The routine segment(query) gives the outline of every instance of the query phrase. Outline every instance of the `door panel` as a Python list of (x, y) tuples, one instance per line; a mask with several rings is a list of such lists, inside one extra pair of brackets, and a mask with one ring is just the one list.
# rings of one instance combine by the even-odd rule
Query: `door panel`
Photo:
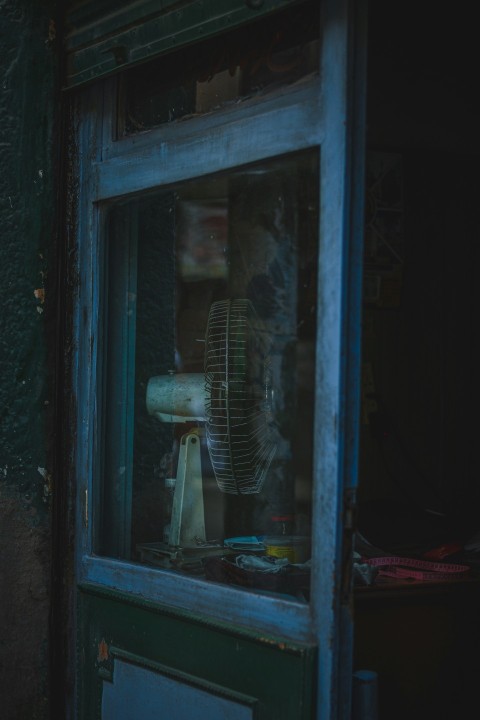
[(316, 655), (315, 648), (243, 631), (232, 626), (206, 621), (199, 616), (148, 603), (130, 595), (102, 590), (92, 585), (83, 585), (79, 595), (79, 634), (82, 668), (80, 690), (82, 718), (105, 720), (111, 717), (120, 720), (134, 720), (145, 712), (164, 713), (168, 707), (175, 709), (166, 717), (181, 720), (189, 707), (194, 709), (185, 718), (233, 718), (237, 720), (311, 720), (313, 708), (312, 686), (311, 681)]
[(254, 712), (255, 700), (248, 700), (244, 703), (221, 696), (222, 690), (228, 696), (228, 691), (219, 687), (216, 694), (212, 687), (202, 690), (195, 678), (187, 676), (183, 679), (177, 679), (175, 671), (170, 670), (172, 677), (168, 677), (169, 669), (150, 669), (148, 664), (143, 658), (129, 654), (128, 659), (122, 659), (122, 652), (112, 647), (111, 652), (114, 658), (113, 682), (103, 681), (101, 720), (136, 720), (138, 716), (139, 697), (141, 700), (141, 708), (142, 720), (169, 720), (174, 717), (178, 720), (190, 720), (193, 716), (201, 720), (221, 720), (227, 717), (231, 720), (254, 720)]

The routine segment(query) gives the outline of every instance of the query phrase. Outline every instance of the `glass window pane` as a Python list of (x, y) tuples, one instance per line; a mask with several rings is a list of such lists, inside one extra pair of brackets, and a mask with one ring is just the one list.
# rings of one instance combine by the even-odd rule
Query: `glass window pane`
[(166, 123), (213, 111), (254, 96), (267, 93), (281, 86), (293, 83), (318, 72), (319, 62), (319, 4), (311, 1), (268, 17), (256, 23), (170, 54), (150, 63), (128, 71), (125, 76), (118, 135), (135, 133)]
[(96, 530), (96, 552), (226, 582), (308, 599), (310, 546), (316, 285), (318, 238), (318, 151), (312, 150), (244, 167), (231, 172), (184, 183), (107, 206), (104, 287), (101, 426), (102, 440), (98, 463), (98, 520)]

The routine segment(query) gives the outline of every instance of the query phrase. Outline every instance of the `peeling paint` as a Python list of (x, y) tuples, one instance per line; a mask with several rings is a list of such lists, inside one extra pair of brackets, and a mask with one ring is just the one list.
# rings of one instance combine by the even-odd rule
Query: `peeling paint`
[(98, 654), (97, 658), (98, 662), (103, 662), (109, 659), (109, 649), (107, 644), (103, 637), (98, 646)]
[(260, 642), (274, 646), (281, 650), (283, 650), (287, 649), (287, 647), (286, 643), (282, 642), (280, 642), (271, 638), (265, 637), (260, 637)]
[(48, 472), (46, 468), (38, 466), (37, 470), (44, 480), (43, 493), (43, 501), (47, 503), (48, 499), (53, 492), (53, 480), (52, 475)]
[(56, 25), (54, 20), (50, 19), (49, 23), (48, 32), (48, 36), (46, 40), (45, 39), (45, 44), (49, 46), (50, 45), (55, 41), (56, 37)]

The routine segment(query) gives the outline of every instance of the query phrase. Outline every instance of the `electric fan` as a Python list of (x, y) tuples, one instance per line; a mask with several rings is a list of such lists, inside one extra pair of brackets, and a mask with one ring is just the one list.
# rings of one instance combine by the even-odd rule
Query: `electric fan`
[[(251, 302), (246, 299), (215, 301), (210, 308), (205, 338), (204, 374), (175, 374), (152, 377), (147, 386), (146, 403), (148, 412), (164, 422), (177, 422), (199, 421), (205, 424), (207, 446), (217, 485), (221, 492), (233, 494), (250, 494), (260, 492), (276, 450), (272, 427), (272, 404), (273, 394), (268, 356), (268, 336)], [(203, 497), (203, 482), (200, 454), (200, 438), (201, 430), (197, 428), (186, 433), (181, 438), (168, 545), (172, 547), (192, 547), (206, 541)]]

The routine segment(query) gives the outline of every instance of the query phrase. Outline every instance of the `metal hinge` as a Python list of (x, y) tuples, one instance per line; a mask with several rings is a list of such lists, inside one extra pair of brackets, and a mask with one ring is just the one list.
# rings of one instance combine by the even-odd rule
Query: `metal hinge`
[(356, 487), (347, 487), (344, 491), (344, 497), (343, 510), (344, 514), (343, 521), (343, 526), (345, 531), (352, 531), (355, 529), (356, 521), (357, 497), (356, 499)]
[(88, 528), (88, 487), (85, 491), (84, 512), (84, 524), (85, 528)]
[(356, 514), (357, 504), (355, 487), (347, 487), (344, 491), (343, 514), (343, 534), (342, 557), (341, 599), (342, 604), (349, 604), (351, 597), (352, 581), (353, 559), (353, 542), (356, 525)]

